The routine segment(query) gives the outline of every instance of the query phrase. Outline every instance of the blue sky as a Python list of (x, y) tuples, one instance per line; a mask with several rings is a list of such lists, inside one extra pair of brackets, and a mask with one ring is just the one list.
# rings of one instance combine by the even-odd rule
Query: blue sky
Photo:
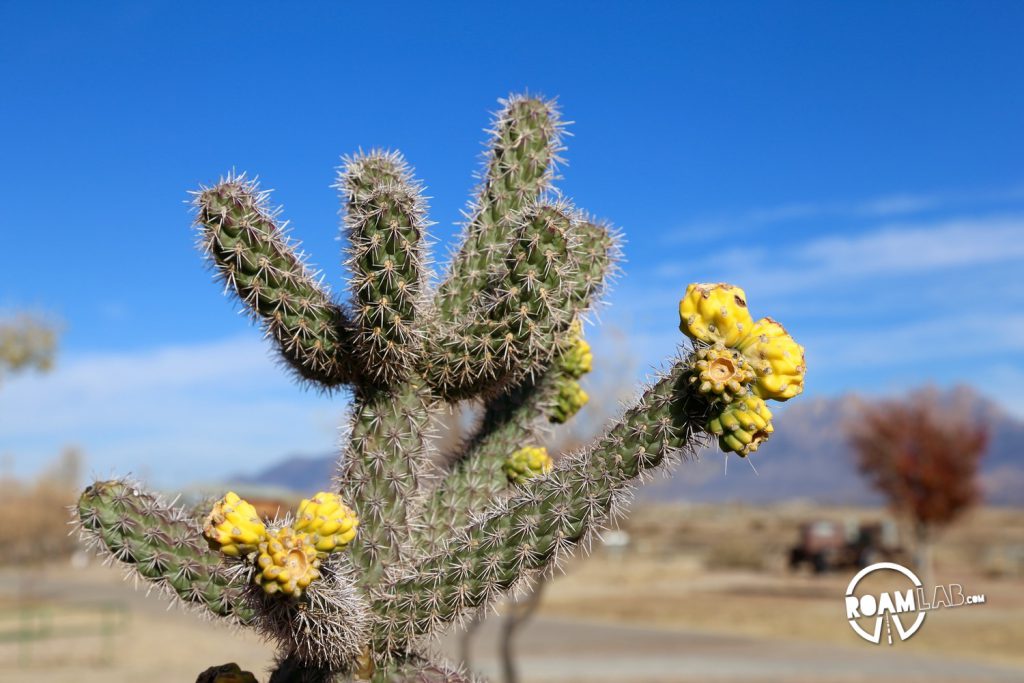
[[(627, 335), (633, 363), (640, 372), (672, 353), (679, 336), (674, 305), (688, 282), (726, 280), (745, 287), (754, 314), (776, 316), (808, 348), (808, 394), (895, 393), (926, 383), (972, 383), (1019, 415), (1024, 345), (1024, 46), (1020, 3), (360, 3), (0, 2), (0, 199), (4, 264), (0, 272), (0, 310), (33, 309), (61, 318), (66, 328), (58, 369), (46, 377), (17, 377), (0, 386), (0, 454), (13, 455), (16, 472), (30, 473), (67, 443), (81, 444), (97, 474), (131, 470), (170, 485), (256, 467), (290, 453), (325, 453), (337, 443), (346, 397), (324, 397), (296, 388), (270, 358), (259, 334), (213, 284), (193, 246), (186, 192), (232, 169), (258, 174), (335, 291), (344, 292), (332, 176), (340, 155), (376, 145), (401, 149), (428, 187), (436, 238), (449, 245), (477, 169), (484, 129), (499, 97), (524, 90), (557, 97), (572, 124), (561, 188), (580, 206), (619, 225), (627, 235), (625, 271), (601, 320)], [(594, 330), (598, 353), (610, 345)]]

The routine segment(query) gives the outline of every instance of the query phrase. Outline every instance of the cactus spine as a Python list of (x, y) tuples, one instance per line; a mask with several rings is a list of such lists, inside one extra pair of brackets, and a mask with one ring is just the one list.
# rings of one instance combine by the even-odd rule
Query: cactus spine
[[(278, 644), (279, 658), (271, 683), (320, 683), (352, 680), (465, 681), (462, 673), (425, 655), (424, 640), (484, 607), (540, 572), (546, 572), (616, 516), (631, 487), (651, 471), (717, 437), (723, 448), (746, 456), (772, 432), (765, 400), (787, 400), (803, 389), (803, 349), (772, 319), (751, 320), (742, 290), (728, 285), (691, 285), (680, 304), (680, 328), (694, 342), (598, 442), (553, 464), (542, 446), (544, 426), (569, 419), (586, 401), (579, 380), (591, 367), (592, 353), (581, 337), (582, 322), (617, 269), (619, 250), (616, 232), (574, 208), (551, 189), (563, 127), (553, 102), (513, 95), (496, 118), (479, 194), (469, 212), (464, 238), (438, 288), (430, 289), (425, 250), (427, 220), (420, 186), (398, 153), (375, 151), (346, 159), (336, 184), (341, 194), (351, 295), (348, 305), (335, 302), (305, 265), (256, 183), (234, 175), (195, 193), (196, 221), (204, 251), (225, 284), (262, 324), (284, 358), (303, 380), (328, 390), (348, 387), (353, 397), (350, 434), (339, 460), (337, 490), (303, 502), (293, 519), (259, 520), (245, 501), (230, 493), (205, 516), (205, 523), (124, 481), (98, 482), (84, 492), (77, 510), (82, 532), (93, 544), (189, 606), (255, 629)], [(446, 468), (432, 466), (429, 434), (435, 410), (464, 399), (482, 402), (483, 418)]]

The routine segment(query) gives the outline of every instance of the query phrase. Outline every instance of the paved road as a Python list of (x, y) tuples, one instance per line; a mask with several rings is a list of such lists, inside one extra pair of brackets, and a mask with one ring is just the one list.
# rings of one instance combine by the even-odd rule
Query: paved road
[[(865, 644), (859, 647), (777, 641), (694, 632), (663, 630), (537, 618), (521, 631), (517, 644), (523, 683), (569, 683), (573, 682), (686, 683), (694, 681), (717, 683), (844, 683), (862, 682), (939, 683), (1019, 683), (1024, 680), (1024, 668), (982, 664), (933, 655), (905, 654), (898, 650)], [(199, 639), (206, 634), (232, 643), (229, 659), (249, 655), (253, 663), (267, 654), (255, 641), (244, 645), (224, 631), (179, 611), (167, 612), (163, 602), (116, 580), (98, 580), (74, 574), (34, 574), (25, 584), (12, 581), (9, 574), (0, 573), (0, 593), (20, 593), (19, 587), (54, 600), (117, 600), (131, 606), (134, 626), (176, 633), (193, 631)], [(492, 618), (480, 629), (474, 645), (476, 669), (496, 681), (500, 680), (496, 649), (498, 618)], [(189, 652), (183, 669), (191, 673), (195, 665), (191, 660), (216, 661), (218, 654)], [(58, 670), (50, 671), (33, 671), (33, 681), (64, 681)], [(453, 634), (440, 643), (442, 651), (455, 653), (456, 638)], [(183, 675), (163, 676), (149, 676), (148, 680), (185, 681)], [(0, 670), (0, 680), (6, 681), (12, 670)], [(81, 671), (69, 680), (82, 683)]]
[[(657, 630), (537, 618), (522, 630), (517, 643), (523, 683), (550, 683), (624, 681), (632, 683), (658, 683), (700, 681), (723, 683), (790, 683), (809, 682), (822, 683), (883, 682), (887, 681), (941, 683), (1024, 682), (1024, 669), (974, 663), (928, 655), (907, 654), (870, 645), (852, 648), (827, 645), (783, 642), (691, 632)], [(492, 619), (482, 627), (473, 649), (476, 668), (482, 673), (498, 681), (499, 665), (495, 655), (498, 619)], [(451, 636), (441, 645), (444, 651), (455, 653), (455, 639)]]

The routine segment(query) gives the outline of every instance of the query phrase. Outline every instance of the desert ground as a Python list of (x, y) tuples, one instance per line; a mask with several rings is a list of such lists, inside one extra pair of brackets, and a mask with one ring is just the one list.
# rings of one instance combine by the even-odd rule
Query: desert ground
[[(655, 505), (637, 507), (621, 533), (594, 545), (590, 558), (572, 560), (545, 587), (539, 608), (514, 641), (523, 682), (610, 681), (930, 681), (1024, 681), (1024, 516), (1019, 510), (981, 508), (950, 530), (937, 543), (935, 582), (962, 584), (969, 593), (986, 594), (986, 604), (930, 612), (920, 632), (903, 643), (872, 645), (856, 637), (846, 621), (842, 596), (854, 569), (820, 575), (788, 571), (786, 557), (801, 521), (823, 519), (870, 521), (884, 515), (880, 510), (825, 508), (796, 503), (772, 507)], [(121, 580), (119, 571), (79, 557), (76, 562), (0, 569), (0, 681), (46, 683), (145, 680), (149, 683), (190, 683), (205, 666), (233, 661), (261, 676), (272, 661), (272, 649), (248, 633), (237, 633), (177, 609), (168, 610), (160, 598)], [(497, 638), (502, 614), (490, 616), (472, 639), (473, 668), (500, 681)], [(452, 655), (459, 650), (459, 632), (441, 638), (435, 647)]]

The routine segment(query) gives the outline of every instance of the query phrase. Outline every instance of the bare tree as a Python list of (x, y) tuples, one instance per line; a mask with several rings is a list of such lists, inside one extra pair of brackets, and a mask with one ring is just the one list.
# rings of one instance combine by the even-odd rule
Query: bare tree
[(509, 604), (509, 611), (501, 626), (500, 650), (504, 683), (520, 683), (519, 672), (513, 645), (515, 636), (522, 626), (528, 622), (540, 604), (543, 591), (548, 582), (545, 578), (538, 577), (527, 593), (517, 600)]
[(934, 390), (924, 390), (903, 401), (890, 401), (866, 405), (849, 427), (849, 438), (857, 459), (858, 468), (871, 484), (887, 498), (892, 509), (910, 522), (916, 544), (918, 569), (930, 583), (932, 572), (932, 544), (938, 531), (952, 522), (981, 499), (977, 472), (988, 442), (988, 428), (977, 419), (967, 405), (941, 400)]

